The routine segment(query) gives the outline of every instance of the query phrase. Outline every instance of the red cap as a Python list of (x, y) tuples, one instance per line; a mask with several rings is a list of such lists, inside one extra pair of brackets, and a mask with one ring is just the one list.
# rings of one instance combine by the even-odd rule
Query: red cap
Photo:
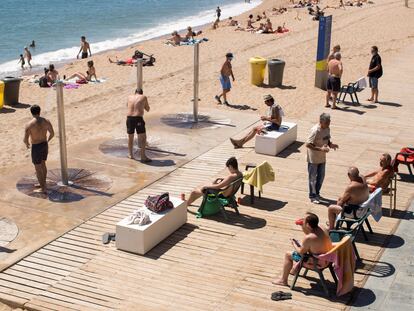
[(297, 225), (303, 225), (304, 221), (304, 219), (302, 218), (298, 219), (295, 221), (296, 226)]

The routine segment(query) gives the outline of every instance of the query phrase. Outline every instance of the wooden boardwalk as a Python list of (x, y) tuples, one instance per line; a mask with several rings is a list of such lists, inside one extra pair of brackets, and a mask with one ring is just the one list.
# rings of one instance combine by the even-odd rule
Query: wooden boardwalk
[[(345, 310), (353, 296), (347, 295), (339, 299), (326, 299), (314, 279), (300, 278), (292, 300), (274, 302), (269, 299), (272, 291), (284, 289), (272, 285), (271, 281), (279, 274), (285, 252), (291, 250), (290, 237), (302, 238), (302, 233), (293, 222), (307, 211), (317, 212), (323, 224), (327, 219), (327, 206), (310, 204), (307, 199), (306, 151), (303, 144), (309, 129), (317, 120), (321, 109), (316, 109), (297, 122), (299, 130), (298, 142), (276, 157), (256, 155), (251, 147), (236, 150), (226, 141), (147, 187), (82, 224), (0, 273), (0, 300), (14, 306), (22, 307), (31, 310), (234, 310)], [(220, 216), (206, 219), (196, 219), (194, 215), (196, 207), (190, 207), (189, 222), (144, 256), (140, 256), (116, 250), (114, 244), (101, 245), (102, 233), (115, 231), (115, 223), (143, 204), (147, 195), (167, 191), (174, 195), (188, 193), (195, 185), (202, 184), (223, 172), (226, 159), (235, 154), (242, 168), (246, 163), (267, 160), (275, 169), (276, 181), (265, 186), (263, 198), (250, 207), (248, 197), (243, 197), (239, 217), (230, 211), (230, 221), (225, 223)], [(402, 146), (411, 143), (414, 126), (410, 119), (414, 111), (413, 106), (406, 103), (401, 106), (389, 103), (372, 108), (366, 105), (332, 113), (332, 140), (340, 145), (340, 150), (328, 154), (327, 174), (322, 195), (334, 201), (341, 193), (347, 183), (346, 170), (349, 165), (357, 165), (364, 174), (378, 165), (379, 155), (383, 152), (395, 153)], [(379, 223), (371, 222), (374, 232), (369, 242), (359, 240), (357, 245), (364, 263), (357, 270), (355, 276), (355, 289), (362, 288), (366, 278), (380, 257), (386, 241), (395, 230), (414, 193), (412, 185), (403, 174), (398, 183), (397, 209), (392, 218), (388, 216), (388, 201), (384, 197), (384, 216)], [(396, 272), (384, 270), (376, 271), (377, 275)], [(405, 94), (413, 95), (412, 89), (404, 89)], [(395, 84), (390, 84), (389, 95)]]

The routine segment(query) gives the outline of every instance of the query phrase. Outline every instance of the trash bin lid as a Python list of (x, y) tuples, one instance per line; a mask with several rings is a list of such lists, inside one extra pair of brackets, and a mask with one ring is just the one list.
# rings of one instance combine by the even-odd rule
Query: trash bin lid
[(5, 77), (1, 80), (6, 83), (9, 82), (13, 82), (22, 81), (23, 79), (15, 77)]
[(283, 64), (286, 62), (280, 59), (273, 58), (271, 59), (270, 60), (269, 58), (268, 63), (278, 63)]
[(267, 62), (268, 61), (264, 58), (256, 56), (257, 57), (253, 57), (249, 59), (249, 63), (252, 64), (266, 64)]

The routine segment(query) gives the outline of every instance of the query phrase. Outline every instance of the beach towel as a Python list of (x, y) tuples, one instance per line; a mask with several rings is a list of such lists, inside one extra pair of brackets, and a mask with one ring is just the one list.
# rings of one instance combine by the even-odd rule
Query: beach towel
[(370, 195), (369, 199), (361, 205), (362, 208), (371, 210), (370, 211), (372, 216), (376, 222), (379, 222), (382, 216), (382, 188), (378, 188), (372, 193)]
[(333, 248), (329, 252), (325, 254), (314, 256), (319, 259), (334, 263), (333, 264), (334, 270), (336, 275), (338, 279), (337, 292), (337, 296), (341, 296), (349, 292), (353, 289), (354, 285), (354, 274), (356, 263), (356, 257), (353, 250), (351, 238), (349, 236), (345, 236), (339, 243), (335, 243)]
[(275, 180), (275, 175), (273, 169), (270, 164), (266, 161), (264, 161), (264, 162), (252, 170), (246, 171), (243, 174), (243, 183), (251, 185), (258, 189), (259, 191), (263, 193), (263, 186), (267, 183)]

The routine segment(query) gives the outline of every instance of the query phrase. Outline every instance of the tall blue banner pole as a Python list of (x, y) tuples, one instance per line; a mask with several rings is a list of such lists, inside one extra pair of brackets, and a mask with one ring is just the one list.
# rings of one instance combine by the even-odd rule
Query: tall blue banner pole
[(329, 55), (330, 50), (331, 36), (332, 20), (332, 16), (321, 16), (319, 20), (318, 40), (316, 60), (315, 85), (315, 87), (326, 90), (326, 83), (328, 75), (327, 70), (327, 59)]

